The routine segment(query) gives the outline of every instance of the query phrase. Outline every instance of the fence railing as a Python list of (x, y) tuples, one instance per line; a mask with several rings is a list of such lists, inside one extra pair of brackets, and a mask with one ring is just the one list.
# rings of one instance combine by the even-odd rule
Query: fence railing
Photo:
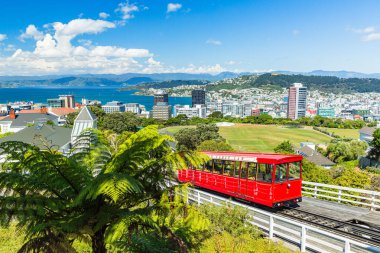
[(341, 203), (368, 207), (372, 210), (380, 209), (380, 192), (354, 188), (338, 186), (312, 182), (302, 181), (302, 193), (304, 196), (308, 196), (337, 202)]
[(301, 251), (326, 252), (343, 252), (347, 253), (366, 252), (373, 252), (380, 253), (380, 248), (374, 247), (334, 233), (322, 230), (312, 226), (295, 221), (275, 214), (234, 201), (206, 192), (192, 188), (188, 188), (188, 200), (196, 203), (199, 205), (203, 203), (210, 203), (216, 205), (223, 205), (226, 203), (233, 206), (239, 206), (248, 209), (250, 219), (249, 222), (259, 228), (271, 238), (276, 237), (298, 246)]

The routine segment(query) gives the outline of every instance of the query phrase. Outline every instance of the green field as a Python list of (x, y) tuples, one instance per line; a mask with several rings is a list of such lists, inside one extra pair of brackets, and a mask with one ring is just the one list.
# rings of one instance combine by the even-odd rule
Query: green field
[[(290, 140), (295, 147), (299, 147), (300, 142), (312, 142), (316, 144), (327, 144), (330, 142), (331, 138), (324, 134), (309, 128), (291, 128), (282, 126), (266, 125), (236, 124), (238, 125), (227, 127), (220, 127), (220, 133), (235, 150), (240, 151), (267, 152), (273, 152), (273, 149), (280, 143), (285, 140)], [(175, 133), (180, 129), (186, 127), (186, 126), (170, 127), (163, 129), (170, 133)]]
[(348, 138), (359, 139), (359, 130), (357, 129), (348, 129), (330, 128), (320, 128), (327, 131), (331, 133), (333, 133), (343, 138)]

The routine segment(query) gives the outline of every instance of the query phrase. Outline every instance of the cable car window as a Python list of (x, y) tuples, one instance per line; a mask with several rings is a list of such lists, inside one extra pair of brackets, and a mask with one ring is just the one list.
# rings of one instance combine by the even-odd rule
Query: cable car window
[(247, 179), (247, 175), (248, 163), (246, 162), (242, 162), (241, 167), (241, 173), (240, 177), (243, 179)]
[(223, 175), (233, 176), (234, 175), (234, 171), (236, 163), (235, 161), (225, 161), (224, 171)]
[(301, 172), (300, 166), (300, 162), (293, 162), (295, 163), (290, 163), (289, 166), (289, 174), (288, 179), (291, 180), (295, 180), (300, 179), (300, 170)]
[(248, 179), (252, 180), (256, 180), (257, 168), (257, 163), (248, 163)]
[(272, 182), (272, 165), (270, 164), (259, 164), (258, 168), (257, 179), (256, 179), (257, 181), (268, 182)]
[(234, 177), (238, 178), (239, 176), (240, 167), (242, 169), (244, 168), (239, 166), (241, 165), (241, 162), (236, 161), (235, 163), (236, 163), (235, 169), (235, 173)]
[(289, 164), (280, 164), (276, 165), (276, 170), (275, 181), (278, 182), (282, 182), (286, 181), (286, 173), (288, 165)]
[(220, 160), (214, 160), (214, 173), (222, 175), (223, 173), (223, 169), (224, 161)]
[(212, 172), (213, 170), (213, 160), (210, 160), (204, 164), (204, 171), (207, 172)]

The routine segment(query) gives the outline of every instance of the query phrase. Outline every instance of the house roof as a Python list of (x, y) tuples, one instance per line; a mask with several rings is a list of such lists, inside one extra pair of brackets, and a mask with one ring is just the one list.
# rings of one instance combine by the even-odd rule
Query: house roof
[(206, 154), (212, 158), (213, 159), (217, 159), (237, 161), (257, 162), (260, 163), (268, 163), (275, 164), (293, 162), (298, 162), (302, 161), (302, 156), (298, 155), (288, 155), (278, 154), (262, 153), (240, 152), (221, 152), (203, 151), (202, 153)]
[(309, 161), (321, 166), (332, 166), (336, 164), (330, 160), (317, 151), (307, 146), (304, 146), (298, 150), (299, 154), (305, 157)]
[(71, 108), (67, 108), (61, 107), (63, 108), (52, 108), (49, 110), (49, 114), (50, 113), (57, 116), (64, 116), (77, 111), (77, 109)]
[(91, 112), (87, 106), (84, 106), (81, 110), (76, 119), (74, 120), (77, 121), (91, 121), (96, 120), (96, 116)]
[(359, 133), (368, 135), (372, 136), (374, 132), (376, 129), (375, 127), (363, 127), (363, 128), (359, 130)]
[(58, 149), (70, 142), (71, 132), (71, 128), (60, 127), (56, 126), (52, 126), (45, 124), (38, 124), (38, 125), (26, 128), (18, 132), (8, 136), (0, 138), (0, 143), (8, 141), (19, 141), (30, 144), (34, 145), (42, 149), (45, 149), (47, 145), (52, 147)]
[(7, 121), (11, 121), (12, 122), (11, 127), (23, 127), (28, 126), (26, 125), (30, 123), (45, 122), (51, 120), (53, 121), (57, 119), (57, 116), (47, 114), (35, 113), (29, 113), (25, 114), (17, 114), (15, 119), (11, 120), (9, 115), (0, 121), (1, 122)]

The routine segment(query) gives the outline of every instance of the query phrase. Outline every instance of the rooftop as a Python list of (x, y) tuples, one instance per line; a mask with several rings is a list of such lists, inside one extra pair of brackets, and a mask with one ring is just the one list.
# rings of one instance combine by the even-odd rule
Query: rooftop
[(12, 127), (23, 127), (30, 123), (43, 122), (47, 122), (45, 121), (51, 120), (53, 121), (57, 119), (57, 117), (53, 115), (37, 113), (27, 113), (25, 114), (17, 114), (15, 119), (11, 120), (9, 115), (4, 118), (0, 120), (0, 122), (9, 121), (13, 122), (12, 123)]
[(8, 141), (19, 141), (30, 144), (34, 145), (42, 149), (46, 149), (46, 145), (51, 146), (56, 149), (58, 149), (66, 144), (70, 141), (71, 132), (71, 128), (60, 127), (56, 126), (52, 126), (44, 124), (38, 124), (38, 125), (26, 128), (18, 132), (8, 136), (0, 138), (0, 143)]
[(332, 166), (336, 164), (330, 160), (317, 151), (313, 149), (308, 146), (304, 146), (299, 149), (299, 153), (303, 156), (309, 161), (321, 166)]
[(211, 158), (216, 159), (228, 160), (239, 161), (255, 162), (260, 163), (272, 163), (276, 164), (279, 163), (298, 162), (302, 161), (303, 157), (300, 155), (287, 155), (279, 154), (261, 153), (239, 152), (212, 152), (206, 151), (202, 153), (204, 153), (210, 156)]

